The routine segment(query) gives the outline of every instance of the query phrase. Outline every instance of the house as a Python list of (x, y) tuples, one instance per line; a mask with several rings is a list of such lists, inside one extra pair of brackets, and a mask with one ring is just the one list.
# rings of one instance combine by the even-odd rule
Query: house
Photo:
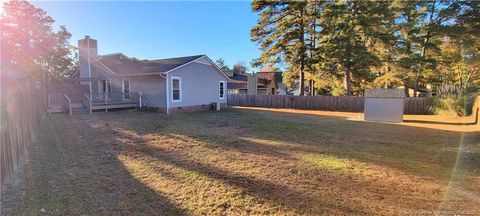
[(406, 92), (404, 86), (396, 87), (399, 89), (403, 89), (408, 97), (431, 97), (436, 95), (436, 92), (432, 90), (432, 88), (431, 84), (427, 84), (426, 87), (422, 87), (418, 88), (416, 94), (413, 88), (408, 88), (408, 89)]
[(257, 78), (258, 86), (257, 94), (261, 94), (282, 95), (286, 95), (287, 91), (285, 84), (283, 84), (283, 74), (282, 72), (272, 71), (273, 72), (267, 71), (261, 71), (256, 73)]
[(263, 71), (263, 70), (253, 74), (242, 74), (230, 72), (228, 73), (230, 80), (227, 85), (229, 94), (241, 94), (276, 95), (286, 95), (287, 92), (285, 84), (283, 84), (282, 77), (283, 73), (276, 71)]
[(227, 84), (228, 94), (247, 94), (248, 90), (247, 92), (248, 86), (247, 87), (249, 75), (250, 76), (254, 76), (251, 74), (247, 74), (233, 73), (233, 71), (228, 71), (227, 74), (229, 76), (230, 80)]
[(129, 57), (121, 53), (117, 53), (106, 55), (98, 55), (97, 41), (86, 35), (84, 39), (79, 40), (79, 70), (74, 76), (76, 81), (86, 89), (84, 101), (85, 106), (91, 110), (99, 109), (122, 108), (134, 106), (157, 110), (162, 112), (169, 113), (210, 109), (211, 105), (214, 104), (219, 107), (226, 106), (227, 98), (227, 82), (230, 80), (226, 74), (222, 72), (210, 58), (205, 55), (198, 55), (164, 59), (148, 60), (140, 60)]

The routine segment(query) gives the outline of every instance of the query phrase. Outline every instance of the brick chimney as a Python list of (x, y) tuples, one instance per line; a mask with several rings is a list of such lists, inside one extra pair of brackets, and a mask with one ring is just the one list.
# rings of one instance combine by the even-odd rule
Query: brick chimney
[(96, 58), (98, 54), (97, 45), (97, 41), (93, 39), (92, 39), (87, 35), (86, 34), (85, 38), (78, 41), (79, 55), (79, 73), (81, 79), (87, 79), (92, 78), (93, 70), (92, 62), (93, 64), (93, 62)]

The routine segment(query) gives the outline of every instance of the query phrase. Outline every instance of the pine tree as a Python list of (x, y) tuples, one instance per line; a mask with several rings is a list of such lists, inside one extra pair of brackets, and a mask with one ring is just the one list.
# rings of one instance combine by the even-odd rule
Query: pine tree
[(420, 23), (422, 19), (425, 19), (425, 2), (420, 0), (407, 1), (399, 0), (394, 2), (394, 8), (397, 13), (396, 20), (397, 18), (396, 26), (397, 30), (396, 34), (398, 37), (394, 46), (394, 51), (399, 54), (396, 59), (397, 65), (398, 67), (397, 76), (402, 80), (406, 96), (409, 96), (409, 88), (413, 86), (416, 69), (415, 65), (417, 65), (420, 58), (418, 50), (418, 44), (420, 41)]
[(299, 77), (299, 83), (300, 95), (304, 95), (304, 75), (307, 62), (307, 45), (306, 41), (308, 24), (309, 17), (307, 11), (308, 2), (304, 1), (276, 1), (256, 0), (252, 2), (252, 11), (259, 13), (259, 18), (256, 26), (252, 28), (251, 33), (252, 41), (257, 42), (260, 46), (262, 53), (260, 60), (264, 63), (278, 63), (282, 60), (289, 65), (289, 69), (298, 71)]
[(480, 90), (479, 86), (480, 82), (480, 1), (463, 1), (460, 6), (460, 13), (456, 15), (455, 25), (449, 26), (448, 30), (441, 39), (441, 43), (438, 46), (439, 50), (434, 57), (438, 63), (438, 67), (434, 71), (430, 71), (426, 75), (427, 81), (437, 86), (441, 89), (441, 93), (453, 93), (444, 91), (453, 89), (455, 93), (462, 96)]
[[(309, 79), (310, 92), (313, 92), (313, 80), (321, 86), (323, 92), (335, 94), (349, 95), (353, 93), (362, 94), (363, 89), (370, 87), (397, 87), (403, 85), (407, 94), (412, 87), (416, 95), (421, 86), (439, 82), (437, 78), (445, 74), (446, 59), (457, 59), (455, 65), (462, 65), (465, 74), (472, 79), (470, 83), (477, 83), (475, 72), (480, 51), (479, 39), (480, 19), (480, 1), (423, 1), (419, 0), (405, 1), (401, 0), (383, 1), (346, 1), (309, 1), (305, 2), (275, 1), (255, 1), (252, 5), (253, 10), (259, 13), (258, 25), (253, 28), (251, 33), (252, 39), (260, 44), (262, 55), (255, 63), (266, 62), (279, 63), (285, 65), (284, 82), (292, 86), (300, 86), (302, 94), (305, 78)], [(452, 42), (447, 46), (442, 46), (447, 38)], [(340, 83), (343, 83), (343, 93), (339, 92)], [(461, 64), (458, 60), (458, 55), (462, 57)], [(453, 52), (456, 48), (461, 54)], [(448, 58), (449, 54), (457, 57)]]
[(358, 1), (341, 1), (339, 2), (331, 2), (325, 5), (323, 25), (324, 28), (321, 33), (321, 38), (319, 42), (320, 49), (325, 59), (324, 68), (335, 74), (343, 80), (345, 95), (352, 95), (352, 83), (359, 88), (371, 74), (371, 66), (378, 65), (380, 60), (369, 48), (380, 39), (386, 41), (390, 38), (386, 35), (384, 23), (390, 18), (389, 2)]
[(224, 60), (221, 58), (217, 59), (215, 62), (216, 64), (221, 70), (225, 72), (230, 70), (231, 69), (227, 66), (229, 65), (226, 65)]
[(232, 72), (233, 71), (235, 73), (240, 74), (244, 74), (246, 73), (248, 69), (247, 65), (242, 61), (240, 61), (236, 63), (233, 66)]
[(442, 37), (445, 36), (452, 27), (451, 21), (455, 19), (458, 14), (461, 7), (460, 3), (456, 1), (427, 1), (425, 4), (425, 19), (420, 19), (420, 38), (421, 40), (419, 44), (420, 48), (420, 59), (415, 67), (417, 67), (414, 79), (414, 95), (416, 98), (420, 83), (424, 77), (422, 72), (428, 70), (435, 70), (436, 64), (434, 56), (439, 54), (437, 53), (429, 53), (429, 51), (438, 51), (438, 46), (441, 42)]

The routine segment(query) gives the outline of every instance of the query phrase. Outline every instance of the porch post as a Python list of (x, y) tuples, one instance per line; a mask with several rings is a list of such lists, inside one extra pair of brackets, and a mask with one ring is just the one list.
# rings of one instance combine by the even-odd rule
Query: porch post
[(169, 94), (170, 96), (169, 91), (169, 75), (167, 72), (166, 77), (166, 82), (165, 80), (166, 84), (166, 105), (167, 109), (166, 111), (168, 115), (169, 113)]
[(139, 106), (138, 106), (141, 111), (142, 105), (142, 96), (141, 98), (142, 94), (140, 91), (138, 94), (138, 100)]
[(107, 103), (107, 95), (108, 94), (104, 93), (104, 98), (105, 112), (108, 112)]

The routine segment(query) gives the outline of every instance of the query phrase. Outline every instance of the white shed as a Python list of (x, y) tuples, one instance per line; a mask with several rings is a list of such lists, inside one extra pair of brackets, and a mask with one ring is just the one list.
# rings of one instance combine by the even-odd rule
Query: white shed
[(403, 122), (404, 102), (405, 94), (403, 89), (366, 89), (365, 94), (364, 119), (370, 121), (398, 122)]

